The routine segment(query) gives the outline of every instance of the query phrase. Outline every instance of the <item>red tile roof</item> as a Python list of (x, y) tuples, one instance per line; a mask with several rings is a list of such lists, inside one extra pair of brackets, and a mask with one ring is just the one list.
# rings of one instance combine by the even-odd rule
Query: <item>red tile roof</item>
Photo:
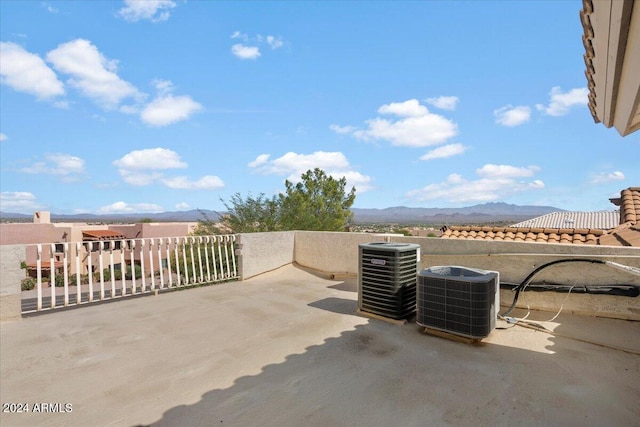
[(594, 245), (598, 244), (598, 237), (604, 234), (603, 230), (597, 229), (575, 228), (546, 228), (524, 227), (456, 226), (452, 226), (443, 232), (442, 238), (455, 239), (468, 239), (483, 240), (506, 241), (516, 241), (550, 243), (566, 243)]
[[(50, 270), (51, 265), (49, 260), (44, 260), (42, 261), (41, 262), (41, 269), (44, 270)], [(54, 261), (54, 269), (64, 268), (64, 262), (62, 261)], [(26, 266), (30, 269), (36, 269), (37, 267), (37, 263), (30, 263)]]

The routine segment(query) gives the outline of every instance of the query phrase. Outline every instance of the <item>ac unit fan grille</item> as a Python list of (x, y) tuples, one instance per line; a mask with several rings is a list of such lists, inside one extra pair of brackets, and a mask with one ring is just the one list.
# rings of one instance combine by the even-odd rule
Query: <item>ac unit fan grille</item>
[(392, 250), (388, 251), (360, 247), (360, 272), (359, 301), (360, 309), (369, 312), (393, 319), (401, 319), (409, 317), (415, 312), (416, 298), (416, 281), (418, 256), (417, 249), (420, 245), (407, 245), (413, 250)]
[(437, 278), (420, 275), (418, 277), (417, 304), (417, 323), (423, 326), (441, 330), (464, 336), (475, 338), (486, 337), (495, 326), (496, 310), (496, 296), (498, 281), (497, 274), (487, 275), (487, 281), (474, 280), (466, 281), (462, 278)]

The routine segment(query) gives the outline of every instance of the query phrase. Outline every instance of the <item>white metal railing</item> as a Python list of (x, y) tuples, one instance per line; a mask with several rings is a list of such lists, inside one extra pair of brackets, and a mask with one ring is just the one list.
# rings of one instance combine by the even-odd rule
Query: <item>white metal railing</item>
[(107, 300), (129, 296), (237, 279), (238, 273), (235, 249), (236, 235), (212, 235), (156, 238), (89, 241), (27, 245), (26, 265), (28, 277), (23, 280), (22, 312), (27, 313)]

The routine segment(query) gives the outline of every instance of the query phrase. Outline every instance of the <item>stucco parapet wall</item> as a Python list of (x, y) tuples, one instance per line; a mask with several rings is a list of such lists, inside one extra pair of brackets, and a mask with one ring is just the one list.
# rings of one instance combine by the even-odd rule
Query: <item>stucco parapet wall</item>
[[(502, 282), (519, 283), (537, 267), (554, 260), (579, 258), (609, 261), (640, 268), (640, 248), (527, 242), (518, 242), (459, 240), (428, 238), (399, 237), (391, 240), (398, 242), (417, 243), (421, 244), (421, 269), (436, 265), (458, 265), (500, 272)], [(575, 285), (640, 284), (640, 277), (600, 264), (578, 263), (558, 264), (543, 270), (535, 277), (535, 281)]]
[(16, 320), (21, 318), (21, 281), (24, 276), (24, 273), (20, 266), (21, 261), (24, 261), (25, 253), (25, 245), (2, 245), (0, 248), (0, 278), (0, 321)]
[[(296, 231), (294, 260), (300, 265), (329, 273), (337, 273), (358, 274), (358, 244), (383, 241), (414, 243), (420, 244), (421, 252), (420, 269), (436, 265), (455, 265), (499, 271), (503, 282), (519, 283), (538, 266), (553, 260), (569, 258), (589, 258), (612, 261), (640, 268), (640, 248), (635, 248), (518, 242), (507, 242), (458, 240), (363, 233), (321, 232)], [(551, 267), (540, 272), (535, 280), (573, 284), (594, 285), (618, 283), (636, 284), (640, 286), (640, 278), (600, 264), (567, 263)]]
[(294, 261), (294, 247), (295, 231), (279, 232), (245, 233), (237, 234), (236, 243), (236, 253), (238, 256), (239, 268), (239, 272), (241, 280), (245, 280), (249, 278), (278, 268), (291, 263)]
[(299, 265), (332, 274), (358, 274), (358, 247), (359, 243), (388, 242), (402, 235), (396, 234), (367, 233), (328, 232), (306, 231), (296, 231), (294, 259)]

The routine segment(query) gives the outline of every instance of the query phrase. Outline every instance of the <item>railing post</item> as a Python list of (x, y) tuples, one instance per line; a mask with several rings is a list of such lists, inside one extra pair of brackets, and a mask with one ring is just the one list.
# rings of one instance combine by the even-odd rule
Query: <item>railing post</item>
[(100, 289), (100, 300), (104, 300), (105, 298), (104, 274), (104, 264), (103, 259), (104, 245), (104, 241), (100, 240), (98, 245), (99, 249), (98, 261), (99, 267)]
[(115, 279), (114, 256), (114, 247), (116, 243), (116, 241), (115, 240), (110, 242), (109, 253), (109, 268), (111, 283), (111, 298), (114, 298), (116, 296)]
[(42, 245), (37, 243), (37, 252), (36, 267), (37, 289), (37, 312), (42, 310), (42, 252)]
[(140, 258), (141, 276), (141, 291), (144, 292), (146, 291), (146, 276), (145, 272), (144, 253), (145, 240), (144, 239), (140, 239), (140, 250), (139, 254)]
[(207, 276), (207, 281), (211, 281), (210, 261), (209, 258), (209, 247), (210, 237), (205, 235), (204, 240), (205, 257)]
[(152, 237), (149, 242), (149, 264), (151, 283), (151, 290), (155, 290), (155, 275), (153, 257), (154, 240)]
[(66, 241), (63, 245), (63, 265), (64, 287), (64, 306), (69, 306), (69, 288), (68, 265), (68, 254), (69, 246)]
[(88, 252), (87, 257), (88, 262), (87, 269), (89, 286), (89, 294), (88, 298), (89, 302), (93, 302), (94, 298), (93, 285), (93, 278), (92, 257), (93, 243), (90, 241), (85, 243)]
[(121, 240), (120, 247), (120, 265), (121, 281), (121, 285), (122, 289), (121, 296), (126, 296), (126, 256), (125, 252), (126, 242), (125, 240)]
[(75, 254), (75, 259), (76, 281), (76, 304), (80, 304), (82, 297), (82, 282), (81, 277), (80, 260), (81, 246), (82, 248), (81, 242), (76, 242), (75, 249), (76, 249)]
[(52, 243), (49, 248), (49, 252), (50, 252), (49, 256), (50, 274), (50, 304), (51, 308), (56, 308), (56, 281), (55, 260), (54, 256), (55, 250), (55, 245)]
[(164, 269), (162, 263), (162, 250), (164, 241), (163, 238), (159, 238), (158, 245), (158, 263), (160, 282), (159, 286), (161, 289), (164, 288)]
[(135, 240), (130, 240), (130, 265), (132, 280), (132, 294), (136, 294), (137, 291), (136, 286), (136, 280), (135, 267), (134, 269), (135, 263), (135, 248), (136, 244)]

